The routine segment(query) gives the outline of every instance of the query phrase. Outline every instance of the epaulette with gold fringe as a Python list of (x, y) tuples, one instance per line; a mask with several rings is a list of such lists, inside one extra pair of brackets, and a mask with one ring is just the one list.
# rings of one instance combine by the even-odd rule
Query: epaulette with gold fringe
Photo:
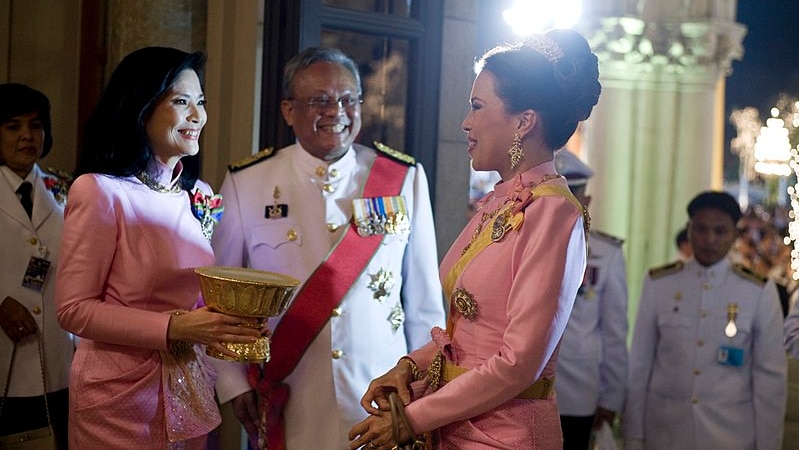
[(395, 160), (411, 166), (416, 164), (416, 159), (410, 155), (400, 151), (393, 149), (386, 145), (376, 141), (373, 143), (376, 149), (381, 153)]
[(273, 147), (268, 147), (254, 154), (244, 158), (236, 162), (229, 164), (228, 168), (230, 172), (235, 172), (243, 169), (269, 158), (275, 154)]
[(756, 272), (749, 268), (742, 265), (742, 264), (737, 263), (732, 265), (733, 272), (742, 278), (761, 286), (765, 285), (768, 279), (768, 278)]
[(592, 230), (590, 234), (594, 237), (618, 247), (623, 246), (624, 240), (615, 236), (596, 230)]
[(671, 263), (661, 266), (653, 268), (649, 270), (649, 277), (654, 280), (662, 277), (676, 273), (682, 270), (685, 266), (682, 261), (676, 261)]

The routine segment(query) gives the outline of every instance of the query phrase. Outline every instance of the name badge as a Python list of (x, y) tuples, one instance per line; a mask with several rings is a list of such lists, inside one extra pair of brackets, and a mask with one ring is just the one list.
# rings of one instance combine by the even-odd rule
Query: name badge
[(744, 349), (735, 347), (727, 346), (721, 346), (718, 351), (717, 356), (717, 360), (719, 364), (729, 366), (735, 367), (739, 367), (743, 365), (744, 359)]
[(373, 235), (408, 233), (410, 229), (410, 224), (405, 203), (404, 196), (358, 198), (353, 200), (353, 220), (360, 236), (365, 237)]
[(45, 259), (34, 256), (32, 256), (30, 260), (22, 281), (22, 286), (34, 290), (38, 292), (42, 292), (44, 283), (50, 267), (51, 262)]

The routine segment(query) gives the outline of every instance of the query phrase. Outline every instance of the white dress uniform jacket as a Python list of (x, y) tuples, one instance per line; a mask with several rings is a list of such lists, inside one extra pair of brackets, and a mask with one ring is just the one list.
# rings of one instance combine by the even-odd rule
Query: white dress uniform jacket
[[(59, 252), (64, 210), (63, 198), (57, 200), (44, 183), (59, 180), (35, 164), (27, 178), (33, 185), (33, 205), (32, 218), (28, 217), (15, 192), (22, 180), (5, 166), (0, 166), (0, 249), (0, 302), (10, 295), (27, 308), (35, 320), (43, 339), (42, 343), (46, 367), (48, 393), (68, 388), (68, 377), (74, 349), (71, 334), (65, 331), (58, 325), (54, 300), (56, 264)], [(29, 336), (18, 344), (9, 390), (9, 397), (37, 396), (43, 394), (37, 339)], [(22, 282), (32, 256), (42, 257), (51, 263), (41, 292), (23, 286)], [(3, 385), (9, 369), (13, 343), (5, 333), (0, 331), (0, 374)]]
[[(708, 268), (691, 259), (650, 271), (644, 281), (630, 355), (629, 387), (624, 418), (626, 448), (667, 449), (749, 449), (768, 450), (780, 448), (786, 400), (786, 360), (782, 342), (782, 312), (774, 282), (759, 278), (725, 259)], [(738, 311), (734, 321), (738, 331), (732, 338), (726, 335), (729, 303), (736, 303)], [(724, 365), (718, 361), (736, 350), (741, 349), (742, 356), (740, 365)]]
[(561, 416), (592, 416), (598, 406), (620, 413), (623, 407), (627, 369), (627, 286), (625, 264), (620, 240), (592, 230), (588, 237), (588, 260), (583, 283), (576, 298), (559, 350), (556, 381), (557, 401)]
[[(286, 381), (291, 387), (291, 396), (285, 411), (287, 449), (294, 450), (317, 448), (348, 448), (348, 429), (367, 415), (358, 403), (370, 381), (394, 366), (399, 358), (429, 341), (431, 327), (445, 323), (442, 295), (437, 275), (437, 254), (434, 228), (426, 175), (419, 164), (410, 167), (402, 188), (411, 224), (411, 233), (387, 235), (371, 261)], [(272, 156), (240, 170), (229, 171), (220, 190), (225, 208), (224, 216), (215, 231), (213, 242), (218, 265), (250, 267), (290, 275), (304, 282), (325, 258), (346, 230), (353, 215), (353, 199), (359, 197), (377, 152), (357, 144), (339, 160), (329, 164), (312, 156), (296, 144), (280, 150)], [(218, 365), (220, 373), (216, 388), (220, 401), (224, 402), (250, 389), (242, 372), (243, 365), (228, 363)], [(266, 206), (287, 205), (287, 217), (266, 218)], [(279, 322), (280, 317), (269, 321), (273, 330)]]

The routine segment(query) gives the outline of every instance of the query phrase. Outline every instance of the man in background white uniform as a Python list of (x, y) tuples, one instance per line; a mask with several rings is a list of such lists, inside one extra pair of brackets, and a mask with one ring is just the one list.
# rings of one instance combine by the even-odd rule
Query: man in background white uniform
[[(591, 229), (587, 239), (588, 260), (583, 283), (579, 291), (560, 346), (556, 382), (557, 399), (564, 439), (564, 450), (588, 450), (592, 431), (597, 429), (605, 422), (612, 424), (615, 416), (623, 407), (627, 367), (627, 284), (624, 258), (621, 250), (622, 240), (595, 230)], [(556, 169), (563, 175), (576, 198), (588, 209), (591, 198), (586, 193), (586, 184), (594, 172), (575, 155), (565, 148), (555, 153)]]
[(694, 258), (650, 270), (643, 284), (630, 354), (630, 366), (627, 397), (623, 420), (626, 450), (695, 449), (779, 449), (783, 433), (783, 418), (786, 406), (786, 363), (782, 332), (782, 312), (774, 281), (757, 275), (747, 268), (729, 261), (728, 253), (737, 236), (736, 226), (741, 217), (740, 207), (733, 197), (723, 192), (708, 191), (698, 194), (688, 205), (688, 234)]

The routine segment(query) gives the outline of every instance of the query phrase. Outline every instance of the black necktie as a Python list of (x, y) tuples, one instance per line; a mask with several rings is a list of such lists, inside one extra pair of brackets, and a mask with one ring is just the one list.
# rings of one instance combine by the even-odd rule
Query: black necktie
[(30, 219), (32, 212), (33, 204), (31, 194), (32, 189), (32, 185), (29, 181), (25, 181), (20, 185), (16, 191), (20, 196), (20, 201), (27, 214)]

